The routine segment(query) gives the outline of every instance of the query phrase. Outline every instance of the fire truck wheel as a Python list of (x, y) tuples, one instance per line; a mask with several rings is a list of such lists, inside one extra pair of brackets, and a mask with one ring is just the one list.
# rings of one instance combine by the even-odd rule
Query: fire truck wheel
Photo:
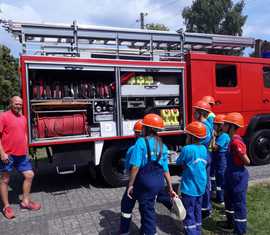
[(252, 163), (255, 165), (261, 165), (265, 164), (270, 163), (270, 130), (266, 129), (261, 129), (263, 130), (259, 130), (254, 133), (250, 140), (249, 151)]
[(103, 178), (104, 178), (105, 182), (109, 184), (110, 186), (115, 187), (125, 186), (127, 184), (128, 178), (128, 174), (125, 174), (124, 169), (124, 160), (123, 162), (126, 152), (127, 148), (120, 148), (116, 146), (112, 146), (112, 147), (107, 148), (103, 154), (102, 155), (100, 166), (100, 170)]

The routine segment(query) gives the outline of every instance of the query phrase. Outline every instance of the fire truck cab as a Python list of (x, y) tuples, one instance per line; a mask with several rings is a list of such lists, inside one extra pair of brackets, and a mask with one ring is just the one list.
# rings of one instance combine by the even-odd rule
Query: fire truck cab
[(210, 49), (237, 50), (255, 45), (252, 38), (180, 32), (169, 32), (89, 26), (80, 26), (75, 22), (71, 25), (42, 24), (2, 21), (2, 25), (23, 44), (23, 52), (20, 58), (20, 66), (24, 114), (27, 118), (29, 146), (34, 149), (45, 148), (48, 158), (55, 166), (59, 174), (75, 173), (78, 165), (89, 164), (90, 169), (99, 171), (106, 182), (112, 186), (124, 185), (128, 177), (122, 167), (126, 151), (134, 142), (133, 124), (146, 114), (152, 112), (159, 114), (164, 119), (165, 128), (160, 134), (169, 149), (169, 164), (174, 165), (176, 157), (185, 143), (185, 136), (183, 132), (185, 125), (192, 120), (192, 104), (206, 95), (211, 95), (216, 99), (215, 113), (241, 112), (245, 116), (246, 126), (241, 133), (248, 145), (249, 156), (254, 164), (262, 164), (270, 162), (270, 59), (254, 58), (208, 54), (203, 51)]

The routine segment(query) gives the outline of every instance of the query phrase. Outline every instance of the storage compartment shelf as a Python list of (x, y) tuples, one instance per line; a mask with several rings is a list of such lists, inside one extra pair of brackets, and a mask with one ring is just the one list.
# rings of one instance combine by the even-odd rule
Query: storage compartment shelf
[(87, 112), (87, 110), (85, 109), (77, 109), (75, 110), (44, 110), (34, 111), (34, 113), (38, 114), (38, 113), (42, 114), (47, 113), (74, 113), (83, 112)]
[(137, 97), (139, 96), (144, 97), (158, 97), (162, 96), (166, 97), (171, 96), (179, 96), (179, 85), (165, 85), (162, 84), (158, 85), (152, 85), (148, 86), (136, 85), (122, 85), (121, 90), (121, 94), (122, 96)]

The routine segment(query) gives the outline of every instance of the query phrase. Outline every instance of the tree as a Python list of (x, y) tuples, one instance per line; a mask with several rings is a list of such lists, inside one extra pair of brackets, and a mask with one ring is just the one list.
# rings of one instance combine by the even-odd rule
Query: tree
[(245, 1), (241, 0), (234, 4), (232, 0), (195, 0), (191, 7), (185, 7), (182, 12), (183, 17), (187, 32), (209, 33), (214, 34), (222, 34), (240, 36), (242, 35), (242, 29), (246, 21), (247, 17), (246, 15), (242, 15), (242, 12), (245, 5)]
[(9, 98), (13, 96), (14, 95), (18, 95), (19, 93), (18, 70), (18, 60), (17, 60), (11, 55), (10, 50), (10, 49), (3, 45), (0, 45), (0, 104), (5, 105), (9, 104), (8, 103)]
[(169, 28), (163, 24), (158, 24), (152, 23), (150, 24), (146, 24), (146, 29), (151, 30), (168, 31), (169, 31)]

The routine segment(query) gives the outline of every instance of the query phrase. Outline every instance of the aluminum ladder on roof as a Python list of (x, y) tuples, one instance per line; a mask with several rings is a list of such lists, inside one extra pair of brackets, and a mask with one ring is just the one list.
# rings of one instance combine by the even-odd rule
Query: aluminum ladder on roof
[(78, 25), (75, 20), (71, 25), (65, 24), (36, 23), (26, 22), (19, 22), (0, 19), (0, 23), (6, 30), (14, 35), (22, 45), (23, 49), (22, 53), (26, 55), (30, 46), (35, 47), (39, 44), (39, 49), (35, 49), (34, 54), (46, 54), (51, 49), (61, 49), (60, 54), (70, 54), (76, 56), (80, 56), (80, 50), (94, 50), (109, 53), (114, 53), (118, 59), (121, 54), (128, 53), (139, 55), (148, 54), (152, 59), (155, 52), (162, 52), (169, 56), (171, 54), (182, 57), (185, 50), (204, 50), (209, 49), (238, 50), (247, 47), (253, 47), (255, 42), (254, 38), (212, 34), (191, 33), (180, 31), (176, 32), (170, 31), (161, 31), (123, 28), (82, 25)]

